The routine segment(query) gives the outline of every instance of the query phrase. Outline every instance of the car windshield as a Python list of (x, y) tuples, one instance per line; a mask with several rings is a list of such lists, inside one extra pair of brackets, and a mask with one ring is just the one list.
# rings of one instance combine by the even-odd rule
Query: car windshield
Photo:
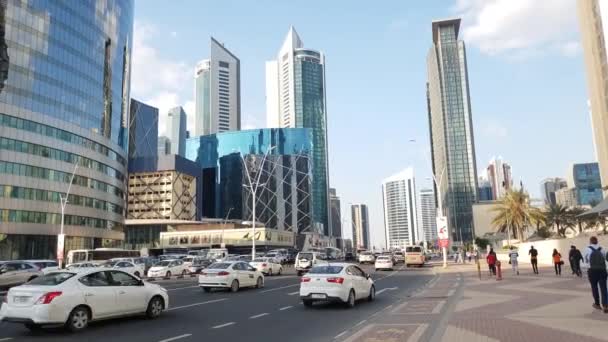
[(267, 256), (270, 257), (276, 257), (277, 255), (277, 253), (268, 253)]
[(311, 260), (313, 258), (313, 254), (311, 253), (300, 253), (299, 258), (300, 259), (304, 259)]
[(422, 252), (422, 248), (420, 247), (406, 247), (406, 252), (409, 253), (420, 253)]
[(165, 267), (170, 266), (168, 265), (172, 262), (171, 261), (165, 260), (166, 261), (162, 261), (156, 264), (155, 266), (161, 267)]
[(257, 258), (252, 261), (254, 262), (267, 262), (268, 260), (268, 258)]
[(331, 266), (317, 266), (312, 268), (309, 272), (309, 274), (337, 274), (341, 272), (343, 268), (342, 266), (333, 266), (329, 265)]
[(193, 262), (193, 257), (187, 257), (182, 260), (185, 262)]
[(117, 261), (109, 261), (103, 264), (101, 265), (104, 267), (113, 267), (119, 262)]
[(30, 285), (53, 286), (58, 285), (62, 283), (75, 275), (75, 273), (65, 272), (55, 272), (32, 279), (31, 281), (26, 284)]
[(207, 268), (210, 269), (228, 269), (226, 268), (230, 267), (231, 263), (213, 263)]

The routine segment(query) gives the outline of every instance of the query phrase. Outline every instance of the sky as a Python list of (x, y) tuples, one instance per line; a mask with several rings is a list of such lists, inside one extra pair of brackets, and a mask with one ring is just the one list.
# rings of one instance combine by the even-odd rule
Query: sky
[[(431, 187), (429, 134), (425, 89), (426, 79), (426, 57), (432, 43), (431, 24), (432, 20), (462, 17), (460, 38), (466, 41), (477, 168), (483, 170), (493, 156), (500, 156), (511, 164), (514, 181), (521, 182), (534, 198), (540, 197), (540, 181), (547, 177), (564, 177), (570, 163), (595, 161), (575, 0), (454, 0), (393, 1), (333, 0), (286, 1), (184, 0), (169, 2), (163, 0), (136, 0), (132, 63), (131, 96), (159, 108), (161, 115), (159, 130), (162, 135), (167, 109), (181, 104), (188, 115), (188, 128), (193, 129), (194, 103), (194, 67), (197, 61), (208, 58), (211, 35), (222, 43), (241, 59), (242, 129), (265, 127), (265, 61), (274, 59), (291, 25), (295, 27), (306, 47), (323, 51), (326, 56), (326, 79), (330, 185), (336, 188), (342, 203), (343, 228), (350, 227), (349, 203), (366, 203), (369, 207), (371, 237), (375, 247), (385, 246), (381, 185), (382, 180), (410, 166), (415, 169), (417, 188)], [(343, 229), (345, 237), (351, 237), (350, 229)]]

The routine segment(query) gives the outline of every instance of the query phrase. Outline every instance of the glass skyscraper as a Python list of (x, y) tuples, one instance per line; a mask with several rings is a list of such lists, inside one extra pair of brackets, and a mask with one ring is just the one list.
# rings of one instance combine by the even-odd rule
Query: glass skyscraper
[(275, 61), (269, 61), (266, 65), (266, 87), (268, 127), (283, 127), (308, 128), (312, 129), (313, 149), (312, 155), (313, 161), (313, 183), (312, 187), (313, 209), (313, 219), (317, 225), (323, 225), (322, 231), (324, 235), (331, 236), (329, 192), (329, 180), (327, 150), (327, 114), (325, 90), (325, 56), (320, 52), (305, 48), (295, 29), (291, 27)]
[(158, 154), (158, 117), (159, 113), (158, 109), (131, 98), (130, 114), (129, 121), (129, 159), (133, 158), (148, 157), (156, 157)]
[(353, 247), (356, 251), (365, 249), (366, 250), (372, 248), (370, 241), (369, 222), (368, 208), (366, 204), (352, 204), (351, 207), (352, 233), (353, 239)]
[(433, 172), (439, 183), (438, 195), (438, 205), (448, 219), (448, 227), (452, 234), (453, 241), (468, 242), (474, 239), (474, 231), (472, 213), (472, 205), (477, 202), (477, 186), (476, 163), (471, 108), (470, 102), (465, 44), (458, 37), (460, 25), (460, 18), (432, 22), (433, 45), (428, 53), (427, 62), (428, 79), (427, 88), (427, 97)]
[(172, 154), (175, 154), (184, 157), (185, 155), (186, 142), (187, 130), (187, 119), (186, 114), (182, 107), (178, 106), (173, 108), (169, 110), (168, 115), (168, 123), (167, 128), (171, 147), (170, 149)]
[(78, 164), (65, 213), (65, 250), (87, 248), (119, 246), (124, 238), (123, 233), (127, 163), (132, 31), (134, 2), (130, 0), (98, 0), (65, 1), (32, 0), (28, 1), (0, 1), (0, 259), (55, 258), (57, 235), (60, 231), (60, 195), (66, 193), (73, 171)]
[(569, 187), (574, 189), (576, 204), (581, 205), (599, 204), (603, 199), (602, 187), (599, 164), (597, 163), (580, 163), (578, 164), (573, 164), (569, 170), (567, 179)]

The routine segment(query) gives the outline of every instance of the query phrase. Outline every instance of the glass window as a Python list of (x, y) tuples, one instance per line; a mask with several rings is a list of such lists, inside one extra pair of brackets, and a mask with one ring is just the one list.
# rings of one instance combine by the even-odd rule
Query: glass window
[(110, 282), (106, 271), (102, 272), (98, 272), (90, 274), (79, 279), (79, 280), (83, 285), (91, 287), (108, 286), (110, 286)]
[(135, 286), (139, 285), (140, 281), (132, 276), (124, 272), (118, 271), (111, 271), (112, 283), (113, 286)]
[(309, 272), (309, 274), (337, 274), (341, 272), (343, 268), (342, 266), (333, 266), (329, 265), (331, 266), (316, 266), (312, 268)]
[(30, 285), (53, 286), (58, 285), (73, 277), (76, 273), (62, 272), (55, 272), (35, 278), (28, 282), (27, 284)]

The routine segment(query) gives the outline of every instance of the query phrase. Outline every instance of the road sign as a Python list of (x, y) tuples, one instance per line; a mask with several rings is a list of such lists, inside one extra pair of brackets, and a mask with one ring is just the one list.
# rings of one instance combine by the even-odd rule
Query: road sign
[(439, 247), (444, 248), (444, 247), (448, 247), (449, 243), (449, 234), (447, 224), (447, 217), (443, 216), (438, 216), (436, 219), (437, 228), (437, 232), (439, 241)]
[(447, 248), (449, 245), (449, 239), (440, 239), (438, 242), (439, 247), (442, 248)]

